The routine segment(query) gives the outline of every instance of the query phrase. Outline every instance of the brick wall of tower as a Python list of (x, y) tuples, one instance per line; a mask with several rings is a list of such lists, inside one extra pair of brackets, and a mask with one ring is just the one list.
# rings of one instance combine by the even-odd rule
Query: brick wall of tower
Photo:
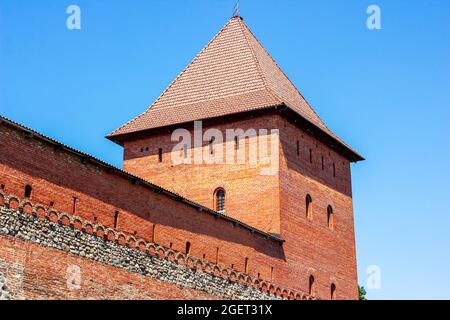
[[(229, 159), (237, 159), (237, 153), (245, 151), (245, 164), (235, 162), (223, 164), (190, 164), (174, 165), (171, 157), (173, 149), (177, 142), (172, 141), (172, 130), (160, 130), (153, 134), (124, 143), (124, 170), (176, 192), (209, 208), (214, 209), (214, 193), (217, 188), (223, 188), (226, 193), (226, 214), (266, 232), (279, 235), (280, 231), (279, 200), (279, 182), (278, 169), (271, 175), (267, 175), (261, 170), (268, 167), (263, 160), (253, 164), (248, 164), (251, 152), (258, 155), (260, 151), (256, 136), (239, 140), (239, 151), (235, 150), (235, 140), (231, 139), (215, 145), (214, 159), (226, 160), (226, 153), (233, 153)], [(211, 127), (222, 132), (225, 141), (227, 129), (257, 130), (262, 129), (270, 130), (276, 128), (275, 118), (268, 115), (254, 118), (246, 118), (225, 123), (204, 124), (202, 134)], [(204, 141), (202, 152), (209, 153), (208, 141)], [(193, 139), (193, 125), (186, 127)], [(277, 134), (272, 134), (268, 141), (268, 148), (272, 137), (278, 140)], [(159, 161), (159, 148), (163, 151), (162, 162)], [(222, 158), (217, 151), (219, 147), (222, 151)], [(193, 150), (189, 149), (189, 156), (193, 154)]]
[[(280, 172), (281, 224), (282, 236), (286, 241), (285, 246), (287, 267), (295, 274), (304, 287), (308, 288), (310, 275), (314, 276), (316, 295), (323, 297), (330, 297), (332, 284), (336, 285), (336, 296), (340, 299), (357, 299), (357, 283), (356, 256), (352, 199), (350, 164), (348, 160), (287, 120), (279, 118), (281, 153)], [(312, 200), (312, 220), (307, 218), (306, 209), (306, 197), (309, 193)], [(333, 207), (333, 228), (328, 227), (327, 206)]]
[[(170, 140), (171, 130), (125, 143), (125, 169), (136, 174), (157, 182), (209, 207), (213, 206), (213, 192), (217, 186), (233, 186), (234, 193), (227, 195), (227, 202), (228, 214), (257, 227), (270, 232), (277, 231), (286, 242), (284, 248), (286, 263), (280, 268), (274, 269), (274, 278), (284, 278), (283, 272), (288, 271), (293, 286), (302, 290), (308, 290), (309, 275), (314, 275), (317, 295), (325, 299), (330, 298), (331, 284), (336, 285), (336, 296), (341, 299), (357, 299), (357, 280), (350, 164), (349, 160), (281, 116), (276, 114), (268, 115), (238, 120), (227, 120), (226, 124), (216, 123), (206, 126), (216, 128), (223, 132), (227, 128), (280, 129), (280, 170), (274, 177), (260, 177), (257, 171), (235, 165), (221, 166), (217, 165), (197, 166), (192, 165), (172, 166), (169, 154), (175, 143)], [(311, 195), (313, 202), (313, 221), (306, 219), (306, 194)], [(330, 230), (327, 225), (327, 209), (329, 205), (333, 208), (334, 230)], [(279, 224), (275, 230), (268, 222), (272, 222), (272, 208), (278, 208), (277, 220)], [(164, 151), (164, 162), (159, 164), (157, 150), (162, 147)], [(262, 181), (269, 189), (260, 190), (260, 186)], [(255, 209), (262, 200), (266, 204)]]

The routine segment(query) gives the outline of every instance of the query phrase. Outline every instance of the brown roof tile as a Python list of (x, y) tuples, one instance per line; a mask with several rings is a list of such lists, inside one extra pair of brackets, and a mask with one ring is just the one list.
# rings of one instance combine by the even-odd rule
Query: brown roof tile
[(252, 33), (240, 17), (233, 17), (178, 76), (146, 111), (111, 133), (108, 137), (113, 140), (118, 136), (145, 130), (182, 123), (282, 105), (286, 106), (352, 151), (347, 145), (328, 128), (311, 107)]

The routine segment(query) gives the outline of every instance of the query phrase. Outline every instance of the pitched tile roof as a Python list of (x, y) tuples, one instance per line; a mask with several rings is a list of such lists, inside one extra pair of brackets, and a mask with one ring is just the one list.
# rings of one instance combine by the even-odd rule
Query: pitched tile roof
[(178, 76), (146, 111), (111, 133), (108, 138), (114, 141), (117, 137), (140, 131), (198, 120), (278, 106), (286, 106), (341, 144), (347, 149), (353, 150), (349, 147), (327, 127), (252, 33), (241, 17), (233, 17)]

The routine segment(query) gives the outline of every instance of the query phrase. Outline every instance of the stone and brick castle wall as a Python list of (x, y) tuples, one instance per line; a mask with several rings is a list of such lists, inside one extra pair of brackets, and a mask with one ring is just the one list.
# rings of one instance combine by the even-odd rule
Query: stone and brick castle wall
[[(309, 297), (301, 286), (294, 285), (287, 269), (283, 270), (285, 255), (282, 242), (265, 233), (232, 219), (227, 218), (114, 168), (2, 118), (0, 126), (0, 173), (2, 230), (0, 234), (1, 281), (6, 282), (1, 295), (31, 298), (116, 298), (126, 298), (132, 292), (143, 298), (263, 298), (267, 292), (278, 297), (303, 299)], [(81, 266), (82, 281), (81, 291), (67, 292), (66, 269), (68, 264)], [(186, 280), (194, 268), (203, 286)], [(100, 246), (105, 246), (116, 257), (98, 254)], [(191, 271), (171, 271), (175, 263), (185, 266)], [(18, 276), (10, 276), (11, 270), (21, 270)], [(218, 288), (212, 292), (202, 290), (206, 287)], [(133, 250), (128, 260), (123, 258)], [(185, 253), (189, 242), (189, 255)], [(157, 275), (167, 274), (167, 279)], [(111, 242), (104, 245), (105, 239)], [(135, 258), (140, 262), (133, 264)]]
[[(2, 245), (0, 252), (0, 270), (1, 298), (10, 299), (171, 299), (282, 299), (281, 295), (277, 296), (261, 289), (258, 280), (220, 268), (206, 261), (199, 260), (154, 244), (132, 248), (116, 241), (115, 236), (110, 232), (107, 237), (99, 236), (99, 232), (90, 233), (85, 231), (86, 223), (70, 220), (69, 216), (58, 217), (56, 212), (45, 212), (31, 206), (26, 200), (20, 206), (22, 210), (0, 207), (0, 241)], [(11, 197), (7, 202), (14, 203), (15, 199)], [(78, 228), (72, 225), (80, 222)]]

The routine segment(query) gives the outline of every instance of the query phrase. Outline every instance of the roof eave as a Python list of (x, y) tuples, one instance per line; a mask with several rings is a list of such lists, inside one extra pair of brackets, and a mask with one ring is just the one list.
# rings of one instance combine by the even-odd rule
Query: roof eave
[(120, 138), (126, 135), (126, 134), (119, 135), (109, 134), (105, 136), (105, 138), (123, 147), (124, 145), (122, 140), (121, 142)]
[[(278, 105), (263, 108), (258, 110), (259, 111), (274, 109), (278, 111), (283, 115), (290, 119), (294, 119), (294, 123), (299, 125), (303, 124), (302, 127), (315, 136), (322, 136), (326, 141), (324, 142), (354, 163), (366, 160), (360, 154), (337, 139), (304, 117), (299, 114), (287, 105), (283, 103)], [(121, 134), (110, 134), (106, 136), (107, 139), (123, 147), (126, 140), (130, 140), (134, 136), (158, 129), (167, 128), (183, 125), (193, 122), (194, 120), (185, 122), (169, 124), (165, 126), (162, 126), (129, 132)], [(212, 118), (207, 118), (210, 120), (215, 120), (226, 117), (233, 116), (245, 113), (255, 112), (256, 110), (251, 111), (241, 112), (224, 115)], [(200, 120), (207, 120), (205, 119), (197, 119)]]
[(293, 122), (302, 127), (309, 133), (318, 138), (322, 138), (324, 143), (337, 151), (348, 159), (354, 163), (366, 160), (360, 154), (322, 129), (312, 122), (301, 115), (285, 104), (285, 108), (280, 110), (280, 113), (287, 117), (289, 119), (293, 120)]

